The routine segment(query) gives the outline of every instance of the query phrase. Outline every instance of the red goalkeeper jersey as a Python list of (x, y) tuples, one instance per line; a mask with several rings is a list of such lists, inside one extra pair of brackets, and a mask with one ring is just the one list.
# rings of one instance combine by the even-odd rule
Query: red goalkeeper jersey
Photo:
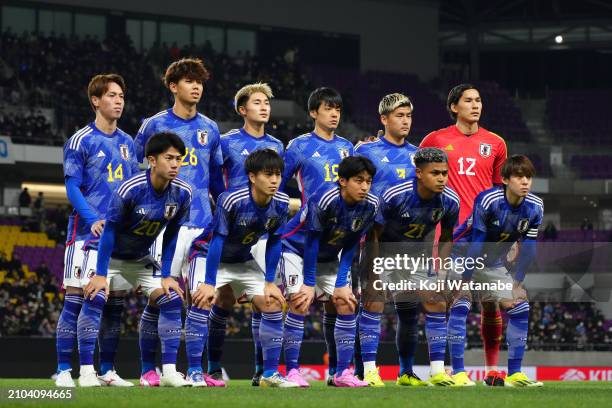
[(502, 184), (501, 169), (507, 155), (506, 145), (503, 138), (481, 127), (475, 134), (468, 136), (462, 133), (456, 126), (454, 125), (433, 132), (426, 136), (421, 143), (419, 147), (434, 147), (442, 149), (448, 155), (449, 163), (449, 186), (460, 196), (460, 203), (459, 226), (471, 214), (476, 196), (481, 192), (492, 187), (494, 184)]

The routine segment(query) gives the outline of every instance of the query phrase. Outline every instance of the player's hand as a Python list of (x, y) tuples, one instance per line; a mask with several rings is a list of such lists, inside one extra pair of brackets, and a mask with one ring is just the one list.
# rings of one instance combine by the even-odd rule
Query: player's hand
[(105, 220), (97, 220), (91, 227), (91, 231), (94, 235), (96, 237), (100, 237), (103, 231), (105, 223)]
[(165, 295), (170, 298), (170, 290), (172, 289), (178, 294), (182, 301), (184, 301), (184, 293), (182, 289), (180, 288), (179, 284), (175, 279), (171, 277), (166, 277), (168, 278), (161, 278), (161, 285)]
[(192, 296), (192, 304), (195, 304), (199, 309), (209, 308), (213, 301), (215, 293), (215, 289), (213, 285), (207, 284), (200, 284)]
[(332, 297), (334, 304), (346, 305), (350, 307), (351, 305), (354, 309), (357, 305), (357, 300), (353, 294), (351, 288), (348, 286), (343, 286), (345, 287), (335, 288)]
[(297, 310), (302, 313), (307, 313), (308, 309), (312, 303), (314, 298), (314, 294), (315, 290), (313, 286), (302, 284), (298, 292), (292, 296), (292, 300)]
[(105, 276), (98, 275), (94, 275), (84, 289), (84, 296), (90, 298), (88, 299), (93, 300), (100, 291), (104, 291), (105, 298), (108, 298), (109, 288), (107, 280)]
[(513, 284), (512, 292), (513, 300), (513, 306), (514, 306), (522, 302), (527, 301), (527, 293), (523, 286), (522, 282), (517, 282), (516, 280)]
[(280, 303), (283, 308), (286, 303), (283, 295), (279, 288), (272, 282), (266, 282), (264, 288), (264, 299), (267, 306), (269, 306), (272, 302), (274, 298)]

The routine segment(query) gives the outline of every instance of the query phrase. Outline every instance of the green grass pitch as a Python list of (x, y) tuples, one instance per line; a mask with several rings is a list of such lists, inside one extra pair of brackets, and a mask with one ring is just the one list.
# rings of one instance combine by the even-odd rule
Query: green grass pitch
[(399, 387), (389, 382), (385, 388), (343, 389), (328, 387), (321, 382), (315, 382), (311, 389), (269, 389), (252, 387), (247, 380), (231, 380), (227, 388), (130, 388), (73, 389), (73, 399), (57, 401), (42, 400), (18, 401), (7, 399), (8, 389), (53, 389), (52, 380), (34, 379), (0, 379), (0, 407), (21, 406), (99, 407), (108, 408), (165, 407), (169, 408), (196, 407), (214, 408), (221, 407), (243, 408), (262, 407), (272, 408), (281, 407), (314, 407), (318, 408), (337, 407), (425, 407), (429, 408), (482, 407), (496, 408), (501, 407), (523, 408), (528, 407), (583, 407), (596, 408), (609, 406), (612, 396), (612, 382), (547, 382), (543, 388), (520, 389), (506, 388), (486, 388), (481, 385), (469, 388), (447, 388), (437, 387), (417, 388)]

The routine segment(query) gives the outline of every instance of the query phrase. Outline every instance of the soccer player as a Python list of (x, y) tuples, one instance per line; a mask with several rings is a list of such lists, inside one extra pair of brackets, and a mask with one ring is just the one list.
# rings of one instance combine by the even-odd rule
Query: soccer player
[[(180, 227), (189, 220), (192, 190), (187, 183), (177, 178), (186, 149), (180, 137), (175, 134), (163, 132), (152, 136), (146, 145), (145, 152), (150, 168), (126, 181), (113, 195), (108, 210), (105, 215), (105, 227), (96, 247), (95, 241), (88, 243), (84, 265), (93, 275), (84, 290), (85, 299), (78, 321), (78, 337), (81, 368), (80, 386), (85, 387), (99, 386), (92, 363), (96, 337), (100, 322), (100, 318), (109, 288), (127, 290), (133, 287), (140, 287), (149, 300), (141, 319), (146, 338), (141, 338), (141, 355), (144, 373), (154, 369), (155, 348), (157, 344), (157, 332), (161, 341), (163, 370), (160, 385), (176, 387), (190, 385), (176, 369), (176, 358), (180, 340), (182, 323), (181, 318), (183, 293), (177, 281), (170, 276), (170, 268)], [(161, 268), (149, 251), (152, 244), (165, 227)], [(157, 328), (144, 320), (153, 315), (158, 315)], [(150, 385), (145, 378), (141, 377), (141, 385)]]
[[(378, 110), (384, 129), (384, 134), (374, 141), (358, 143), (355, 149), (355, 154), (367, 157), (375, 164), (377, 171), (372, 184), (371, 192), (380, 198), (389, 187), (411, 179), (414, 175), (413, 157), (418, 148), (407, 141), (412, 122), (413, 104), (407, 96), (399, 93), (385, 95), (379, 104)], [(356, 345), (355, 366), (355, 374), (366, 381), (372, 386), (384, 386), (375, 365), (380, 336), (380, 325), (384, 302), (371, 299), (364, 303), (358, 317), (358, 337)], [(426, 385), (413, 372), (412, 367), (418, 334), (417, 324), (418, 318), (418, 303), (404, 303), (395, 305), (398, 316), (398, 326), (396, 342), (402, 363), (402, 370), (406, 375), (401, 375), (402, 382), (406, 382), (411, 385)]]
[[(83, 244), (92, 232), (97, 236), (101, 233), (109, 197), (123, 182), (139, 171), (134, 152), (132, 138), (117, 127), (117, 121), (121, 116), (124, 106), (125, 81), (118, 74), (101, 74), (93, 77), (88, 86), (88, 98), (95, 113), (95, 120), (75, 133), (64, 145), (64, 173), (67, 195), (74, 209), (69, 222), (64, 260), (65, 264), (63, 285), (66, 291), (64, 306), (58, 321), (56, 335), (56, 344), (58, 361), (56, 385), (60, 387), (76, 387), (71, 375), (71, 358), (77, 335), (77, 320), (83, 304), (83, 288), (88, 282), (89, 276), (83, 273), (82, 264), (84, 257)], [(113, 363), (120, 333), (120, 321), (123, 308), (125, 292), (112, 291), (104, 308), (99, 342), (100, 352), (100, 380), (104, 385), (129, 386), (133, 384), (121, 379), (114, 370)]]
[[(185, 330), (196, 335), (186, 337), (189, 362), (188, 378), (194, 386), (208, 384), (202, 373), (201, 361), (206, 339), (210, 305), (216, 290), (227, 287), (237, 295), (245, 291), (248, 298), (262, 315), (259, 333), (263, 354), (263, 371), (259, 386), (265, 387), (291, 388), (300, 386), (287, 380), (278, 373), (278, 363), (282, 346), (284, 297), (274, 282), (281, 251), (280, 230), (287, 220), (289, 209), (289, 197), (278, 190), (284, 165), (281, 157), (273, 149), (259, 149), (250, 154), (245, 161), (244, 168), (249, 180), (249, 187), (222, 193), (219, 197), (212, 224), (194, 241), (189, 274), (189, 287), (192, 292), (193, 303), (189, 311)], [(265, 264), (261, 270), (251, 255), (251, 246), (264, 234), (268, 235), (265, 250)], [(225, 309), (221, 314), (219, 306), (213, 305), (217, 315), (227, 316), (230, 311)]]
[[(295, 370), (299, 373), (298, 361), (303, 335), (304, 318), (316, 293), (318, 299), (332, 300), (326, 308), (335, 314), (334, 339), (337, 352), (336, 363), (333, 367), (330, 360), (330, 369), (336, 368), (336, 372), (330, 371), (334, 385), (340, 387), (364, 387), (369, 385), (355, 377), (349, 367), (353, 354), (356, 328), (355, 313), (356, 300), (350, 288), (350, 268), (361, 237), (373, 224), (378, 211), (378, 199), (369, 192), (376, 169), (370, 160), (361, 156), (344, 158), (338, 168), (338, 182), (336, 186), (324, 186), (309, 198), (307, 206), (302, 208), (285, 227), (282, 258), (280, 269), (291, 302), (285, 325), (285, 337), (290, 337), (290, 341), (285, 341), (285, 359), (288, 371)], [(253, 249), (255, 258), (260, 266), (265, 264), (263, 243), (259, 242)], [(290, 323), (303, 328), (297, 334), (287, 329)], [(309, 387), (308, 383), (300, 376), (301, 382), (294, 381), (304, 387)], [(329, 338), (326, 338), (329, 353)]]
[[(484, 261), (484, 268), (477, 269), (466, 262), (466, 269), (462, 277), (463, 283), (471, 281), (485, 283), (491, 282), (508, 284), (512, 290), (482, 291), (481, 296), (487, 300), (498, 302), (508, 315), (508, 323), (506, 337), (508, 348), (508, 376), (504, 382), (504, 386), (517, 387), (540, 387), (542, 383), (530, 379), (520, 370), (528, 335), (529, 305), (523, 283), (527, 269), (535, 257), (538, 229), (543, 219), (543, 200), (530, 192), (532, 181), (535, 171), (533, 164), (525, 155), (514, 155), (506, 160), (501, 171), (504, 187), (495, 187), (484, 191), (477, 196), (472, 216), (466, 220), (456, 232), (456, 240), (469, 242), (467, 257), (473, 260), (480, 256)], [(457, 291), (454, 297), (454, 304), (463, 306), (462, 321), (457, 316), (455, 324), (460, 333), (460, 338), (465, 338), (465, 325), (470, 301), (469, 292)], [(513, 244), (518, 241), (522, 243), (513, 277), (503, 264), (507, 254)], [(453, 357), (454, 378), (460, 374), (467, 377), (463, 368), (463, 353), (456, 353)]]
[[(483, 128), (479, 123), (483, 107), (480, 91), (470, 84), (460, 84), (450, 90), (447, 100), (447, 108), (451, 117), (456, 123), (446, 128), (435, 131), (426, 136), (419, 147), (436, 147), (445, 151), (449, 159), (449, 186), (459, 195), (461, 204), (459, 219), (460, 225), (472, 212), (475, 198), (480, 192), (502, 183), (500, 171), (507, 154), (506, 144), (500, 136)], [(483, 339), (485, 352), (487, 373), (485, 383), (489, 385), (503, 385), (503, 380), (498, 372), (499, 347), (501, 343), (502, 327), (501, 313), (496, 302), (484, 302), (482, 306), (481, 334)], [(453, 352), (453, 340), (457, 335), (452, 328), (449, 332), (451, 356)], [(451, 306), (449, 321), (453, 320), (454, 313), (463, 313)], [(463, 339), (457, 339), (457, 347), (463, 343)]]
[[(269, 121), (271, 110), (270, 100), (274, 96), (270, 87), (267, 83), (254, 83), (242, 87), (236, 94), (234, 98), (235, 111), (243, 118), (244, 124), (242, 128), (233, 130), (221, 136), (221, 147), (223, 158), (223, 170), (224, 189), (231, 190), (249, 187), (249, 180), (244, 168), (244, 162), (248, 155), (258, 149), (270, 148), (282, 155), (284, 150), (282, 142), (265, 132), (265, 126)], [(214, 321), (210, 321), (212, 330), (208, 333), (212, 338), (208, 350), (211, 368), (220, 362), (225, 333), (225, 319), (216, 315)], [(255, 347), (255, 373), (253, 377), (253, 385), (257, 386), (263, 372), (263, 358), (261, 342), (259, 340), (259, 330), (261, 322), (261, 313), (254, 307), (251, 326)], [(235, 302), (229, 286), (220, 289), (216, 304), (223, 309), (227, 309)], [(223, 322), (223, 326), (216, 324)]]
[[(374, 230), (374, 241), (382, 244), (405, 243), (410, 245), (382, 247), (380, 252), (385, 256), (394, 256), (394, 250), (399, 250), (414, 258), (422, 257), (426, 254), (432, 254), (434, 236), (437, 225), (441, 226), (439, 259), (443, 260), (450, 257), (453, 229), (457, 222), (459, 211), (459, 196), (447, 186), (448, 168), (447, 156), (442, 150), (435, 148), (421, 148), (415, 155), (416, 176), (410, 180), (389, 188), (382, 196), (381, 212)], [(437, 265), (425, 264), (414, 270), (397, 269), (384, 276), (394, 284), (405, 280), (415, 283), (415, 292), (411, 293), (397, 292), (393, 294), (397, 305), (416, 294), (420, 300), (426, 313), (425, 329), (428, 342), (431, 369), (430, 384), (442, 386), (454, 386), (454, 381), (444, 370), (444, 362), (447, 339), (446, 302), (443, 294), (427, 289), (421, 288), (421, 282), (434, 281), (436, 277), (436, 266), (441, 266), (441, 261)], [(415, 375), (404, 366), (403, 358), (400, 353), (400, 369), (397, 385), (407, 385), (412, 383), (402, 378)]]

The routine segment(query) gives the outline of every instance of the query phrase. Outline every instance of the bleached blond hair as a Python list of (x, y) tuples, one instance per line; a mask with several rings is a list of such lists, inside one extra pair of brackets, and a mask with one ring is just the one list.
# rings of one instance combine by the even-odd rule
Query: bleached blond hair
[(410, 99), (406, 96), (400, 93), (392, 93), (384, 96), (379, 104), (378, 110), (380, 115), (388, 115), (396, 109), (400, 107), (409, 107), (412, 111), (413, 105)]
[(240, 114), (239, 107), (245, 105), (251, 95), (255, 93), (260, 92), (267, 96), (268, 99), (272, 99), (274, 96), (272, 92), (271, 87), (266, 83), (260, 82), (255, 83), (246, 85), (239, 90), (236, 94), (234, 98), (234, 105), (236, 113)]

